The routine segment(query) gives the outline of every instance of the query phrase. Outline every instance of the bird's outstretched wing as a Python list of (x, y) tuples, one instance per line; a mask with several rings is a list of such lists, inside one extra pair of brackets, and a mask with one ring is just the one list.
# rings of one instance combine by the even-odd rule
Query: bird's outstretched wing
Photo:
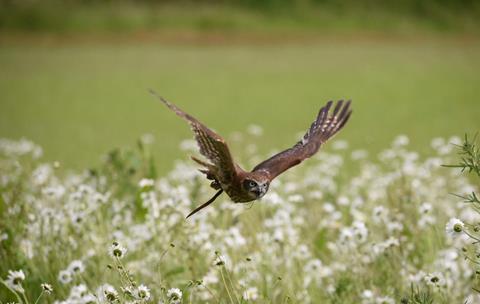
[(204, 125), (195, 118), (181, 110), (176, 106), (157, 94), (151, 89), (150, 93), (155, 96), (179, 116), (188, 121), (195, 135), (195, 138), (200, 149), (200, 153), (213, 163), (213, 166), (207, 165), (215, 170), (215, 174), (221, 183), (230, 184), (237, 174), (236, 167), (228, 147), (224, 139)]
[(315, 154), (324, 143), (338, 132), (347, 122), (351, 114), (350, 105), (351, 101), (348, 101), (344, 104), (343, 100), (339, 100), (334, 108), (332, 113), (329, 113), (333, 102), (329, 101), (325, 106), (321, 108), (316, 119), (301, 140), (292, 147), (277, 154), (257, 165), (252, 171), (262, 171), (266, 172), (271, 180), (283, 172)]

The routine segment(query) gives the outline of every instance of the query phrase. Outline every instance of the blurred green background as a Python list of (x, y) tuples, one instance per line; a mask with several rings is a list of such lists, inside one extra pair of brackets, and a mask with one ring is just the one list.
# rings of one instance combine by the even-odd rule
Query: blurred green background
[[(263, 126), (265, 134), (259, 145), (260, 153), (288, 147), (311, 122), (319, 109), (328, 99), (354, 99), (354, 116), (339, 138), (348, 140), (354, 148), (367, 149), (374, 153), (386, 147), (397, 134), (409, 134), (414, 148), (424, 151), (433, 137), (457, 135), (478, 130), (480, 125), (480, 76), (480, 6), (477, 1), (432, 0), (428, 1), (315, 1), (311, 0), (223, 1), (2, 1), (0, 12), (0, 136), (12, 138), (27, 137), (42, 145), (47, 160), (58, 160), (67, 168), (83, 168), (97, 165), (100, 155), (115, 147), (132, 145), (142, 134), (151, 133), (157, 138), (153, 148), (161, 173), (172, 167), (172, 160), (187, 156), (177, 147), (181, 140), (192, 137), (187, 125), (147, 93), (152, 88), (226, 137), (234, 131), (244, 132), (251, 123)], [(233, 154), (241, 154), (245, 146), (235, 145)]]

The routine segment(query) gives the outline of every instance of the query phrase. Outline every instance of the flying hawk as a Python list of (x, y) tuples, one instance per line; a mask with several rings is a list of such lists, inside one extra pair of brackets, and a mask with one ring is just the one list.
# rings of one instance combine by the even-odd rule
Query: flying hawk
[(186, 113), (153, 91), (150, 92), (178, 115), (188, 121), (193, 131), (201, 153), (209, 162), (204, 161), (192, 156), (193, 160), (205, 168), (199, 170), (204, 173), (207, 179), (212, 180), (211, 187), (218, 191), (212, 198), (191, 212), (187, 218), (211, 204), (222, 192), (226, 192), (231, 199), (238, 204), (259, 199), (266, 194), (273, 179), (290, 168), (299, 164), (304, 160), (313, 156), (326, 141), (334, 136), (347, 122), (352, 112), (350, 108), (350, 100), (346, 102), (339, 100), (331, 112), (332, 101), (327, 102), (325, 106), (321, 108), (315, 120), (301, 140), (292, 147), (281, 152), (260, 163), (249, 172), (242, 169), (239, 165), (235, 163), (226, 142), (223, 138), (190, 115)]

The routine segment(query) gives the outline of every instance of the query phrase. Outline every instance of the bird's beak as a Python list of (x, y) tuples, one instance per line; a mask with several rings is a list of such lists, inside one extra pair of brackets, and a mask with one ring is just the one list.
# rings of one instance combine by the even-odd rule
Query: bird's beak
[(257, 198), (263, 197), (268, 189), (268, 185), (266, 184), (261, 184), (263, 185), (258, 185), (258, 187), (251, 192), (254, 192)]
[(268, 185), (267, 184), (263, 184), (259, 186), (259, 192), (261, 192), (257, 195), (262, 196), (266, 194), (264, 193), (266, 193), (268, 189)]

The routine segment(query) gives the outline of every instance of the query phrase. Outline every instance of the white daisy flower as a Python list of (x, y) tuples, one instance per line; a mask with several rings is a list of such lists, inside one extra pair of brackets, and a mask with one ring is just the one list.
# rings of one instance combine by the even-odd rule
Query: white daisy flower
[(344, 196), (339, 196), (337, 200), (338, 205), (341, 206), (348, 206), (350, 203), (350, 199), (349, 201), (348, 197)]
[(86, 304), (97, 304), (98, 302), (96, 297), (92, 294), (85, 294), (81, 299), (81, 303)]
[(353, 230), (349, 227), (346, 227), (341, 229), (339, 239), (340, 244), (347, 246), (353, 246), (355, 245), (354, 238), (354, 234)]
[(167, 297), (170, 301), (170, 303), (181, 303), (182, 295), (183, 295), (180, 289), (176, 288), (172, 288), (167, 291)]
[(85, 271), (85, 267), (83, 262), (80, 260), (75, 260), (71, 262), (67, 269), (71, 274), (76, 275), (84, 272)]
[(402, 223), (401, 222), (391, 221), (393, 222), (388, 222), (386, 223), (387, 229), (390, 233), (397, 232), (401, 232), (403, 229), (404, 228)]
[(370, 290), (367, 289), (363, 291), (361, 295), (361, 298), (365, 300), (369, 300), (373, 299), (374, 295), (374, 293)]
[(72, 275), (70, 271), (68, 270), (63, 270), (59, 272), (58, 276), (58, 280), (63, 284), (67, 284), (71, 282), (72, 280)]
[(118, 258), (120, 259), (124, 257), (127, 251), (127, 249), (119, 244), (118, 242), (113, 242), (113, 243), (109, 248), (109, 255), (114, 258)]
[(1, 233), (0, 236), (0, 242), (7, 240), (9, 239), (7, 238), (9, 238), (7, 233)]
[(425, 202), (421, 204), (419, 208), (419, 213), (421, 214), (425, 214), (430, 213), (430, 212), (433, 208), (431, 204), (427, 202)]
[(151, 295), (150, 291), (148, 287), (142, 284), (136, 289), (135, 294), (135, 296), (139, 299), (146, 301), (150, 299)]
[(429, 226), (434, 225), (436, 222), (436, 218), (427, 214), (425, 214), (421, 216), (418, 222), (418, 226), (421, 228), (425, 228)]
[(248, 287), (244, 292), (242, 296), (244, 300), (249, 301), (249, 300), (253, 301), (257, 299), (258, 299), (258, 289), (255, 287)]
[(17, 291), (21, 292), (25, 291), (24, 290), (22, 286), (22, 283), (25, 279), (25, 275), (23, 271), (23, 270), (14, 271), (10, 270), (9, 269), (7, 278), (6, 283), (9, 287)]
[(108, 284), (104, 284), (97, 289), (97, 296), (98, 296), (101, 303), (106, 302), (114, 302), (118, 300), (118, 293), (114, 287), (112, 285)]
[(446, 283), (445, 279), (441, 273), (437, 272), (433, 273), (430, 273), (425, 276), (424, 279), (427, 285), (435, 287), (441, 287), (445, 285)]
[(405, 135), (399, 135), (394, 139), (393, 144), (394, 147), (400, 147), (405, 146), (409, 144), (409, 138)]
[(425, 276), (426, 275), (425, 272), (421, 271), (417, 272), (419, 273), (412, 273), (408, 274), (407, 279), (408, 277), (409, 282), (412, 283), (418, 284)]
[(51, 294), (53, 292), (53, 288), (50, 284), (46, 283), (42, 283), (41, 286), (42, 290), (47, 294)]
[(154, 181), (155, 180), (151, 179), (144, 178), (139, 181), (139, 186), (140, 188), (153, 187), (154, 185)]
[(88, 289), (86, 285), (84, 284), (81, 284), (74, 286), (71, 288), (69, 297), (75, 299), (79, 299), (88, 294)]
[(356, 243), (357, 242), (362, 243), (366, 241), (368, 236), (368, 230), (364, 222), (359, 221), (355, 221), (352, 225), (352, 230), (355, 236)]
[(210, 270), (202, 279), (203, 283), (203, 285), (208, 285), (215, 284), (219, 282), (219, 279), (214, 271)]
[(462, 234), (462, 233), (464, 229), (464, 223), (460, 220), (456, 218), (452, 218), (447, 222), (446, 227), (446, 234), (452, 237), (456, 237)]
[(217, 255), (216, 259), (214, 261), (214, 265), (219, 266), (225, 265), (226, 263), (226, 257), (222, 255)]
[(375, 206), (372, 213), (372, 218), (375, 223), (377, 223), (386, 222), (388, 217), (388, 209), (382, 206)]
[(314, 260), (310, 260), (304, 267), (303, 270), (307, 273), (317, 273), (322, 266), (322, 264), (321, 260), (317, 259), (312, 259)]
[(375, 303), (378, 304), (395, 304), (395, 300), (389, 297), (385, 296), (386, 297), (377, 297)]

